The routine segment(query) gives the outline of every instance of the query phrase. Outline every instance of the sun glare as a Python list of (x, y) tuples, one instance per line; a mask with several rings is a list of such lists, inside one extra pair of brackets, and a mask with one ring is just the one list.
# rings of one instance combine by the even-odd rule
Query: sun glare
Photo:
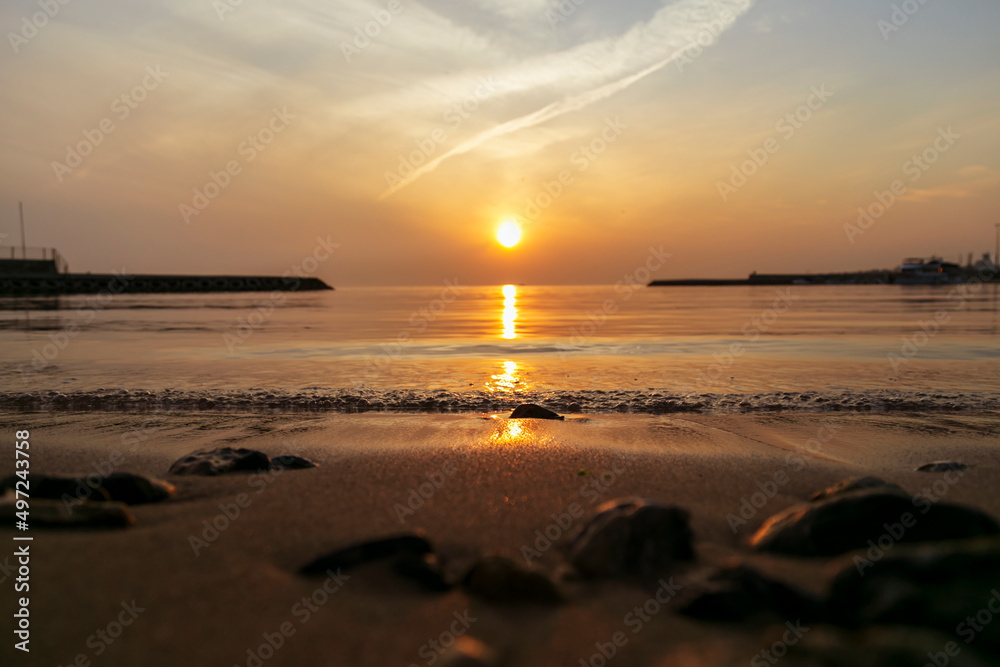
[(498, 230), (496, 237), (499, 243), (505, 247), (512, 248), (520, 242), (522, 233), (519, 225), (513, 221), (505, 221)]

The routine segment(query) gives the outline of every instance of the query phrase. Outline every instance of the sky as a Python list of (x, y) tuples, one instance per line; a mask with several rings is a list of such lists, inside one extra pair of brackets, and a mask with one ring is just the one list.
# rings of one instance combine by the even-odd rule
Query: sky
[[(0, 5), (0, 247), (20, 244), (17, 203), (24, 201), (28, 245), (55, 247), (81, 272), (279, 274), (305, 266), (332, 285), (433, 285), (456, 279), (465, 284), (611, 284), (645, 266), (652, 249), (670, 254), (654, 278), (743, 277), (752, 272), (816, 272), (896, 267), (904, 257), (938, 254), (952, 260), (993, 251), (1000, 208), (1000, 4), (992, 0), (430, 0), (136, 0), (9, 0)], [(523, 241), (509, 250), (496, 242), (496, 229), (509, 219), (522, 225)]]

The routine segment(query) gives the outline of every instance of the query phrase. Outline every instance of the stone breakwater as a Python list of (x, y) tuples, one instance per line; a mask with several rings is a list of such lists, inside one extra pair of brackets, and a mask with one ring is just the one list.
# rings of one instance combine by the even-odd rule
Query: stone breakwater
[(96, 294), (107, 291), (112, 294), (245, 292), (300, 291), (328, 290), (333, 289), (319, 278), (310, 277), (224, 276), (170, 275), (128, 275), (123, 272), (111, 274), (25, 274), (0, 277), (0, 296), (70, 295), (75, 294)]

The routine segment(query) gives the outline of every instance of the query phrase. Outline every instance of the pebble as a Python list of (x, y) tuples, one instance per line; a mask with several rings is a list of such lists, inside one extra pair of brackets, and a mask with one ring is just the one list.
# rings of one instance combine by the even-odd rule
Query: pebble
[(306, 469), (318, 467), (316, 463), (300, 457), (291, 455), (284, 455), (275, 457), (270, 460), (270, 467), (272, 470), (277, 469)]
[(453, 646), (441, 656), (441, 667), (496, 667), (500, 664), (496, 653), (481, 641), (468, 635), (462, 635), (457, 638)]
[(679, 561), (690, 561), (694, 559), (693, 535), (689, 523), (689, 513), (683, 508), (663, 505), (641, 498), (626, 498), (608, 502), (598, 507), (596, 514), (573, 541), (569, 549), (569, 560), (582, 576), (592, 578), (635, 577), (644, 579), (655, 578), (667, 572)]
[[(131, 505), (158, 502), (171, 498), (177, 489), (171, 484), (161, 480), (125, 472), (114, 472), (106, 476), (94, 475), (73, 475), (67, 476), (32, 473), (30, 481), (32, 499), (74, 500), (103, 501), (116, 501)], [(12, 476), (0, 481), (0, 492), (9, 489), (13, 490), (19, 478)]]
[(846, 479), (823, 490), (815, 493), (811, 497), (812, 501), (824, 500), (856, 491), (875, 489), (889, 493), (895, 493), (904, 497), (909, 497), (905, 490), (897, 485), (886, 482), (879, 478), (869, 476), (865, 477), (854, 477)]
[(1000, 618), (995, 610), (1000, 610), (1000, 540), (994, 539), (960, 541), (915, 547), (899, 547), (881, 555), (861, 553), (842, 559), (832, 567), (837, 571), (830, 584), (829, 604), (831, 611), (843, 624), (851, 626), (867, 624), (933, 627), (951, 635), (962, 647), (973, 638), (978, 649), (992, 646), (994, 651), (1000, 650)]
[(969, 469), (971, 466), (959, 462), (943, 461), (936, 462), (925, 464), (917, 468), (917, 471), (932, 473), (942, 473), (951, 471), (960, 472)]
[(563, 420), (564, 417), (550, 410), (534, 404), (522, 404), (515, 408), (509, 416), (509, 419), (536, 419), (559, 420)]
[(708, 621), (740, 623), (752, 618), (765, 616), (780, 620), (801, 619), (809, 624), (824, 617), (823, 605), (820, 600), (787, 584), (767, 577), (745, 565), (740, 564), (711, 570), (706, 578), (688, 585), (682, 590), (679, 612), (690, 617)]
[(399, 535), (352, 545), (336, 550), (309, 563), (300, 569), (302, 575), (324, 575), (328, 570), (337, 571), (338, 569), (347, 570), (369, 563), (391, 559), (421, 557), (434, 551), (430, 542), (420, 533)]
[[(114, 502), (73, 502), (69, 503), (58, 500), (32, 499), (30, 505), (30, 516), (29, 520), (31, 527), (68, 528), (122, 528), (135, 524), (135, 518), (124, 503)], [(0, 522), (11, 526), (21, 518), (16, 516), (17, 512), (13, 494), (0, 501)]]
[(242, 448), (222, 447), (224, 448), (200, 450), (186, 456), (172, 464), (169, 470), (169, 474), (180, 475), (207, 475), (211, 476), (239, 472), (253, 472), (268, 471), (270, 463), (267, 455), (258, 451)]
[(518, 603), (523, 602), (556, 603), (563, 601), (564, 596), (554, 581), (546, 574), (536, 569), (530, 569), (504, 557), (491, 556), (482, 559), (474, 565), (467, 575), (463, 584), (467, 591), (493, 601)]
[(751, 546), (758, 550), (806, 557), (839, 555), (848, 551), (867, 548), (870, 542), (889, 541), (893, 544), (970, 538), (1000, 534), (1000, 525), (991, 517), (976, 509), (948, 503), (916, 504), (909, 498), (876, 489), (869, 492), (856, 492), (813, 503), (793, 506), (769, 518), (750, 539)]

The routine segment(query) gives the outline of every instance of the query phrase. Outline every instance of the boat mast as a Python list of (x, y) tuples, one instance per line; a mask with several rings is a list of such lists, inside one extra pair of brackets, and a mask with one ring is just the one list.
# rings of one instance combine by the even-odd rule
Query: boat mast
[(22, 246), (22, 259), (26, 261), (26, 251), (25, 232), (24, 223), (23, 206), (23, 202), (19, 202), (19, 211), (20, 223)]

